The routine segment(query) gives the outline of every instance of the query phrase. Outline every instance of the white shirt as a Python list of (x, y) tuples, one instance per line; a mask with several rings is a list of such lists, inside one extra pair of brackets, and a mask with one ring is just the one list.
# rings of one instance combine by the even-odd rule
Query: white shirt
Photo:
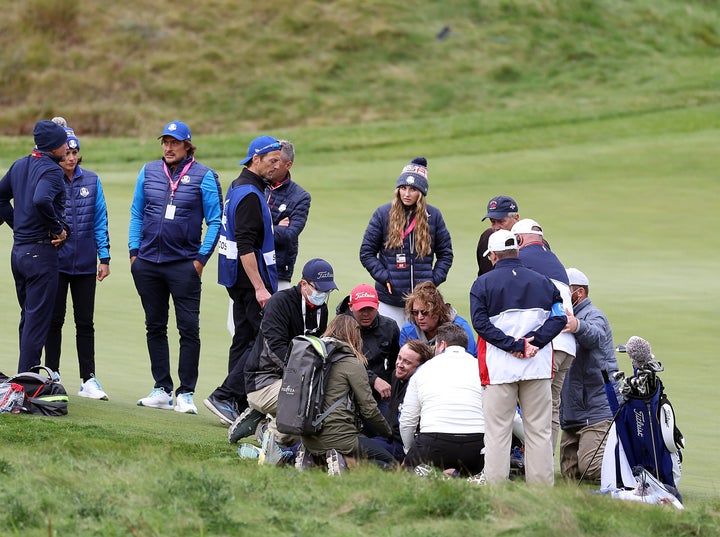
[(414, 434), (419, 423), (421, 433), (438, 433), (463, 434), (484, 433), (484, 418), (482, 408), (481, 386), (477, 359), (458, 346), (451, 346), (418, 368), (409, 381), (399, 420), (400, 432), (406, 454), (414, 442)]

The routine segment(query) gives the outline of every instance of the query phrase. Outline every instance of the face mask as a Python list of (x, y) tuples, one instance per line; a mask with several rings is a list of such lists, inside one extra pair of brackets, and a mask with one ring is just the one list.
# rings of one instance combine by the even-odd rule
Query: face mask
[(321, 292), (313, 289), (312, 293), (307, 297), (308, 301), (312, 304), (316, 306), (320, 306), (324, 304), (328, 297), (328, 292)]

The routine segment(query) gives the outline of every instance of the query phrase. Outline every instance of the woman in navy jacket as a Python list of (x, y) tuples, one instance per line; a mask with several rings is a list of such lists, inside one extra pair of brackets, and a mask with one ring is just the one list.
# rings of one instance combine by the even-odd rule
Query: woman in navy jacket
[(428, 187), (427, 162), (424, 157), (418, 157), (405, 167), (397, 181), (393, 201), (378, 208), (372, 216), (364, 236), (360, 250), (360, 260), (375, 281), (375, 287), (378, 293), (380, 314), (390, 317), (401, 327), (405, 324), (404, 295), (410, 292), (419, 282), (432, 281), (436, 286), (445, 281), (453, 259), (451, 238), (440, 211), (426, 202)]
[(59, 371), (63, 325), (65, 319), (68, 288), (72, 294), (73, 307), (76, 330), (76, 344), (80, 375), (82, 382), (78, 396), (106, 401), (108, 397), (95, 377), (94, 312), (96, 281), (103, 281), (110, 273), (109, 265), (110, 259), (107, 208), (99, 177), (93, 172), (80, 167), (82, 159), (79, 155), (80, 143), (73, 130), (65, 126), (68, 137), (65, 159), (60, 163), (65, 175), (66, 202), (65, 209), (66, 221), (73, 232), (58, 251), (59, 264), (58, 287), (54, 310), (45, 346), (45, 365), (54, 371)]

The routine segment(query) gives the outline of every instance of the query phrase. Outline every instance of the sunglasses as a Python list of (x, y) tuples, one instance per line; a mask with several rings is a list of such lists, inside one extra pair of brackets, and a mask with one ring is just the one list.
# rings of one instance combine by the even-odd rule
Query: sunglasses
[(422, 315), (424, 317), (425, 317), (429, 316), (431, 312), (427, 310), (410, 310), (410, 314), (415, 317)]

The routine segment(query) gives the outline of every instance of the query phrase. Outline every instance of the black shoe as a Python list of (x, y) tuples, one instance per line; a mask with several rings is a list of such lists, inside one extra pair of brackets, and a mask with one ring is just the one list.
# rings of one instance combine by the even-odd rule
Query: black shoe
[(228, 440), (231, 444), (236, 443), (241, 439), (254, 434), (258, 424), (265, 416), (260, 412), (249, 406), (230, 426), (228, 430)]
[(238, 418), (239, 414), (236, 408), (235, 403), (229, 400), (220, 399), (213, 395), (210, 395), (207, 399), (203, 400), (204, 405), (213, 413), (218, 416), (223, 424), (229, 426)]

